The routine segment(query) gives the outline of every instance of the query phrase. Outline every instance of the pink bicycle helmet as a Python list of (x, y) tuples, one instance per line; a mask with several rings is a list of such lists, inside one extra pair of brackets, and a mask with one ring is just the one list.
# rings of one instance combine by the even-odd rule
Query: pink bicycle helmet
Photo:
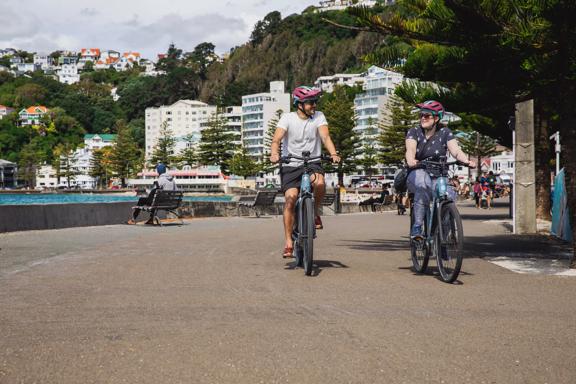
[(301, 102), (309, 101), (314, 100), (318, 100), (322, 92), (320, 89), (310, 87), (306, 86), (300, 86), (295, 88), (292, 94), (293, 100), (293, 104), (296, 105)]
[(429, 100), (422, 103), (417, 104), (416, 107), (420, 109), (420, 111), (428, 112), (439, 117), (439, 119), (442, 119), (445, 111), (443, 106), (440, 102), (433, 100)]

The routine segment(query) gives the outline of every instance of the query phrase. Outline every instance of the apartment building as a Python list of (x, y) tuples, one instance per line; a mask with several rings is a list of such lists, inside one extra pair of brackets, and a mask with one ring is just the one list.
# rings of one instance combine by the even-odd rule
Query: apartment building
[(274, 81), (270, 83), (270, 91), (266, 93), (261, 93), (243, 96), (242, 99), (242, 144), (246, 150), (247, 154), (251, 156), (254, 160), (262, 161), (265, 151), (265, 146), (264, 141), (270, 120), (275, 119), (278, 113), (285, 113), (290, 111), (290, 101), (291, 95), (285, 92), (285, 86), (283, 81)]
[(234, 141), (233, 141), (236, 146), (242, 146), (242, 106), (230, 106), (225, 108), (223, 115), (226, 119), (228, 128), (227, 133), (234, 135)]
[(187, 137), (192, 137), (194, 145), (198, 143), (201, 137), (201, 132), (207, 125), (209, 118), (217, 112), (217, 107), (199, 101), (191, 100), (180, 100), (170, 106), (151, 107), (146, 109), (145, 114), (145, 127), (146, 125), (145, 138), (146, 144), (145, 153), (146, 159), (149, 160), (159, 139), (163, 124), (166, 123), (167, 127), (176, 139), (175, 153), (182, 151), (186, 146), (188, 142)]
[(363, 86), (365, 79), (364, 74), (335, 74), (328, 76), (322, 76), (318, 77), (314, 83), (315, 87), (320, 89), (324, 92), (331, 93), (336, 86), (347, 86), (351, 87), (356, 86)]
[(388, 97), (393, 94), (395, 89), (403, 80), (404, 75), (375, 66), (371, 66), (368, 70), (365, 76), (365, 81), (363, 86), (364, 92), (357, 95), (354, 102), (354, 106), (357, 117), (357, 123), (354, 129), (362, 136), (368, 135), (367, 138), (372, 139), (371, 135), (367, 133), (377, 125), (379, 121), (385, 121), (389, 119), (390, 112), (387, 107)]

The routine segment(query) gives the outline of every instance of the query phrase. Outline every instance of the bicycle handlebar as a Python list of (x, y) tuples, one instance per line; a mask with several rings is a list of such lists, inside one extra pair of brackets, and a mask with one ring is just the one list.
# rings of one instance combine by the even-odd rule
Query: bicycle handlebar
[(331, 160), (331, 156), (323, 154), (319, 156), (300, 156), (292, 154), (288, 154), (290, 155), (280, 157), (279, 164), (285, 163), (289, 163), (291, 159), (302, 160), (306, 162), (308, 162), (312, 160), (316, 160), (318, 159), (326, 161), (330, 161)]
[(425, 159), (420, 161), (419, 162), (416, 166), (411, 168), (412, 169), (424, 168), (427, 166), (425, 165), (438, 166), (447, 167), (453, 165), (458, 165), (465, 166), (470, 168), (470, 164), (462, 162), (457, 160), (448, 162), (446, 161), (437, 161), (429, 160)]

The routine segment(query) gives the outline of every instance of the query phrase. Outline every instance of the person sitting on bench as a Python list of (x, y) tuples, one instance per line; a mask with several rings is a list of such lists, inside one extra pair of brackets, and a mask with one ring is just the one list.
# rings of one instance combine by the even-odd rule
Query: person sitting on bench
[(371, 210), (375, 213), (375, 204), (380, 204), (380, 205), (384, 204), (386, 197), (390, 195), (390, 193), (388, 189), (386, 184), (382, 184), (382, 190), (379, 197), (375, 197), (374, 195), (367, 199), (359, 203), (359, 205), (367, 205), (371, 206)]
[[(165, 164), (159, 163), (156, 168), (156, 170), (159, 175), (158, 180), (154, 181), (153, 187), (148, 196), (139, 198), (137, 206), (146, 206), (152, 204), (154, 197), (155, 191), (159, 189), (173, 191), (178, 190), (173, 176), (167, 174), (166, 171), (167, 169)], [(136, 224), (136, 220), (141, 210), (142, 209), (135, 208), (132, 214), (132, 218), (126, 223), (131, 225)], [(153, 219), (155, 215), (155, 210), (150, 211), (150, 218), (144, 224), (153, 224)]]

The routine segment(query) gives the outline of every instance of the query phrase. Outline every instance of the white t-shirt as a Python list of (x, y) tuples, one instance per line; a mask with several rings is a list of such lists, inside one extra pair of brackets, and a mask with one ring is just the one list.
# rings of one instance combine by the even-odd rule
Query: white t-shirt
[[(321, 141), (318, 129), (321, 126), (328, 125), (327, 121), (323, 113), (317, 111), (311, 118), (305, 119), (300, 118), (296, 112), (292, 112), (283, 114), (278, 123), (278, 127), (284, 129), (286, 133), (283, 140), (282, 152), (282, 156), (286, 156), (290, 154), (301, 156), (304, 151), (309, 151), (311, 156), (320, 156), (321, 152)], [(304, 163), (300, 160), (293, 159), (287, 166), (298, 166)]]

